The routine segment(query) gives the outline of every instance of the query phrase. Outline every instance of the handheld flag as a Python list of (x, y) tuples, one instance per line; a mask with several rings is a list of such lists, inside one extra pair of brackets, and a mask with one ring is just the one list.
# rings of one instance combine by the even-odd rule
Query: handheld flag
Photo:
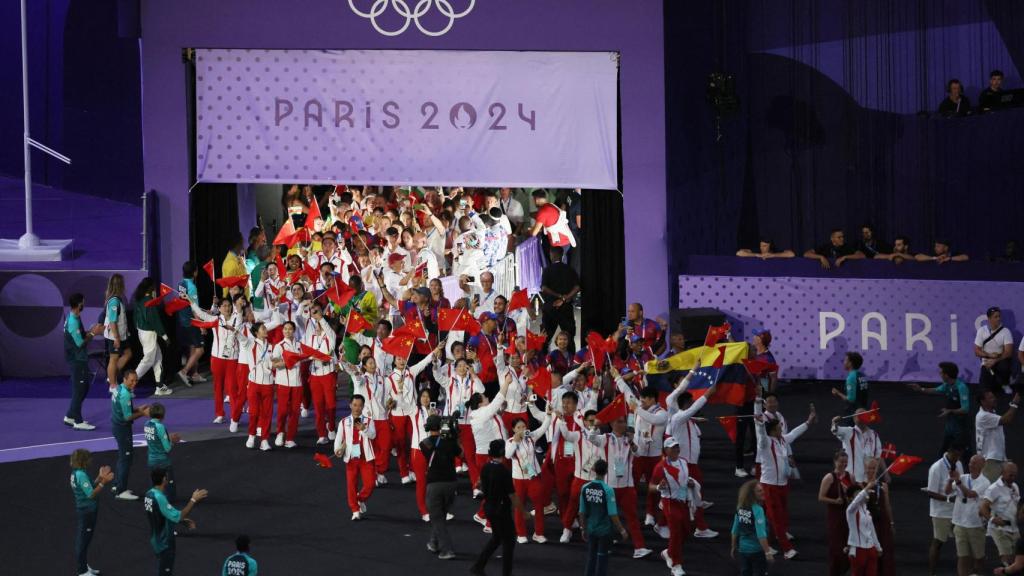
[(339, 307), (344, 307), (355, 296), (356, 291), (339, 279), (336, 279), (332, 287), (324, 292), (329, 300)]
[(306, 354), (299, 352), (292, 352), (288, 350), (283, 350), (283, 359), (287, 368), (290, 369), (294, 367), (297, 363), (306, 358), (308, 358)]
[(597, 413), (596, 420), (602, 423), (609, 423), (621, 418), (625, 418), (628, 413), (628, 407), (623, 394), (618, 394), (610, 404)]
[(697, 370), (700, 374), (691, 381), (688, 391), (696, 398), (704, 394), (712, 383), (717, 383), (715, 395), (709, 399), (709, 403), (722, 403), (741, 406), (746, 402), (752, 400), (756, 392), (755, 387), (741, 361), (747, 357), (749, 346), (745, 341), (733, 343), (723, 343), (714, 348), (698, 347), (681, 352), (663, 361), (653, 360), (646, 363), (645, 370), (649, 384), (662, 392), (667, 393), (674, 389), (676, 382), (689, 371), (694, 370), (699, 361), (702, 367)]
[(605, 338), (598, 333), (591, 331), (586, 337), (586, 342), (591, 354), (595, 369), (599, 374), (603, 369), (607, 352), (609, 352)]
[(403, 326), (394, 331), (393, 336), (408, 335), (418, 339), (423, 339), (427, 338), (427, 334), (425, 328), (422, 323), (418, 318), (416, 318), (406, 322)]
[(328, 456), (324, 454), (320, 453), (315, 453), (313, 459), (317, 466), (323, 468), (333, 468), (333, 464)]
[(346, 331), (349, 334), (356, 334), (373, 328), (373, 327), (360, 312), (354, 309), (351, 309), (349, 315)]
[(284, 340), (283, 324), (269, 330), (268, 331), (267, 340), (271, 345), (275, 345), (279, 343)]
[(714, 346), (725, 337), (731, 331), (731, 325), (727, 322), (720, 326), (709, 326), (704, 345), (705, 346), (710, 347)]
[(902, 453), (890, 466), (888, 470), (891, 474), (898, 476), (902, 475), (924, 460), (920, 457), (903, 454)]
[(215, 267), (214, 260), (210, 259), (207, 263), (202, 266), (204, 270), (210, 278), (212, 282), (216, 282), (215, 273)]
[(158, 296), (155, 297), (145, 302), (144, 307), (155, 307), (159, 305), (164, 298), (168, 295), (172, 294), (175, 291), (169, 287), (165, 284), (161, 283)]
[(897, 457), (897, 453), (895, 445), (890, 442), (884, 444), (881, 451), (881, 457), (886, 460), (892, 460)]
[(273, 242), (274, 246), (283, 245), (290, 247), (294, 245), (295, 243), (293, 239), (295, 235), (296, 231), (294, 224), (290, 218), (288, 218), (277, 234)]
[(211, 321), (203, 321), (193, 318), (191, 321), (191, 325), (198, 328), (214, 328), (218, 325), (218, 321), (215, 320)]
[(278, 278), (283, 281), (285, 279), (287, 270), (279, 251), (275, 257), (275, 266), (278, 272)]
[(170, 300), (164, 307), (164, 311), (168, 316), (172, 316), (178, 311), (191, 307), (188, 301), (180, 297)]
[(383, 341), (381, 348), (386, 352), (396, 357), (408, 358), (415, 343), (416, 338), (407, 334), (405, 335), (392, 336)]
[(244, 275), (242, 276), (235, 276), (222, 278), (215, 281), (217, 285), (224, 288), (237, 287), (243, 287), (249, 282), (249, 275)]
[(522, 289), (514, 292), (509, 300), (506, 309), (508, 313), (519, 309), (528, 308), (530, 304), (528, 294), (526, 289)]
[(719, 421), (725, 430), (731, 441), (735, 444), (737, 440), (737, 426), (738, 420), (736, 416), (723, 416), (718, 418)]
[(439, 308), (437, 312), (438, 329), (445, 332), (455, 330), (454, 326), (457, 324), (461, 317), (466, 311), (463, 309)]
[(316, 359), (322, 362), (329, 362), (331, 359), (330, 355), (317, 349), (311, 347), (305, 344), (301, 344), (301, 352), (307, 357)]
[(358, 210), (353, 212), (349, 219), (349, 225), (357, 232), (362, 232), (366, 230), (365, 224), (361, 216), (361, 214)]
[(534, 393), (542, 397), (548, 397), (551, 391), (552, 385), (552, 377), (550, 372), (546, 367), (542, 366), (536, 370), (529, 380), (528, 385), (532, 388)]
[(778, 372), (779, 366), (776, 364), (765, 361), (756, 359), (744, 359), (742, 362), (750, 375), (756, 378), (771, 373)]
[(879, 404), (877, 401), (873, 401), (870, 406), (870, 409), (866, 412), (857, 415), (857, 421), (864, 424), (868, 425), (880, 423), (882, 419), (881, 417)]
[(544, 335), (535, 334), (527, 330), (526, 339), (527, 350), (535, 350), (539, 351), (543, 350), (546, 339)]
[(323, 221), (318, 201), (314, 198), (309, 207), (304, 227), (311, 231), (317, 231), (317, 221)]

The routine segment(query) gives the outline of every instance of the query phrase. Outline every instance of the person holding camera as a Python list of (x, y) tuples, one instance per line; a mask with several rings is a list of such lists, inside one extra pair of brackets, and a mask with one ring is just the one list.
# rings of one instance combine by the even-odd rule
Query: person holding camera
[(427, 436), (419, 443), (418, 448), (427, 463), (426, 482), (426, 503), (432, 530), (430, 540), (427, 545), (428, 550), (438, 554), (438, 559), (447, 560), (455, 558), (452, 539), (448, 532), (447, 525), (454, 504), (456, 489), (456, 477), (455, 460), (462, 455), (462, 449), (459, 443), (458, 415), (444, 419), (433, 413), (427, 417), (424, 427)]
[[(346, 465), (346, 477), (347, 495), (353, 521), (361, 520), (366, 512), (366, 504), (376, 485), (375, 456), (373, 441), (376, 435), (374, 421), (362, 414), (366, 398), (356, 393), (350, 400), (351, 415), (339, 421), (337, 434), (334, 445), (335, 454), (343, 459)], [(362, 489), (357, 491), (357, 482), (360, 478), (362, 482)]]
[(470, 573), (476, 576), (483, 576), (485, 566), (498, 547), (502, 546), (502, 575), (509, 576), (512, 571), (516, 541), (512, 510), (514, 508), (522, 513), (526, 512), (515, 491), (512, 475), (502, 460), (505, 452), (505, 441), (499, 438), (488, 442), (488, 460), (481, 470), (480, 484), (484, 495), (484, 509), (492, 528), (491, 537), (470, 569)]

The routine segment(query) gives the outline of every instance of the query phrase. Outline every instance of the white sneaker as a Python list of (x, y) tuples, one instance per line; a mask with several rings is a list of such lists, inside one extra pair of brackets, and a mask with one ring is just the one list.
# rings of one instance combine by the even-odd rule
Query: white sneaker
[(219, 424), (223, 423), (224, 419), (225, 418), (221, 416), (217, 416), (213, 421), (214, 424)]
[(262, 436), (262, 427), (260, 427), (258, 426), (256, 430), (256, 435), (258, 436)]
[(380, 485), (386, 485), (388, 482), (387, 478), (382, 474), (378, 474), (376, 480), (377, 484)]
[(89, 573), (97, 576), (101, 574), (101, 571), (93, 568), (92, 567), (87, 565), (87, 569)]
[(90, 431), (95, 430), (96, 427), (85, 421), (73, 424), (73, 430), (86, 431)]
[(245, 444), (245, 447), (249, 449), (253, 449), (255, 446), (255, 436), (251, 435), (249, 435)]
[(225, 395), (224, 400), (225, 403), (230, 403), (230, 397), (229, 395)]
[(359, 502), (360, 514), (365, 514), (367, 511), (367, 507), (365, 503), (366, 502)]
[(796, 537), (787, 531), (786, 534), (787, 538), (792, 541), (796, 541), (797, 540)]
[(676, 565), (672, 567), (671, 571), (671, 575), (674, 576), (685, 576), (685, 573), (686, 574), (681, 565)]
[(786, 552), (783, 555), (786, 560), (790, 560), (797, 556), (798, 552), (794, 549), (791, 549)]
[(565, 544), (570, 542), (572, 537), (572, 531), (569, 529), (564, 529), (558, 542)]
[(552, 503), (545, 507), (543, 511), (544, 515), (553, 515), (558, 513), (558, 509), (556, 504)]
[(446, 520), (449, 521), (453, 520), (455, 517), (456, 516), (452, 513), (447, 513), (446, 516)]
[(457, 468), (457, 472), (460, 473), (466, 473), (470, 470), (469, 469), (467, 464), (463, 463), (460, 467)]
[(542, 535), (533, 534), (532, 539), (533, 541), (539, 544), (543, 544), (547, 542), (547, 538)]
[(705, 529), (701, 530), (696, 530), (693, 535), (697, 538), (709, 539), (717, 537), (719, 534), (718, 532), (710, 529)]
[(284, 433), (278, 433), (275, 438), (274, 444), (279, 447), (283, 446), (284, 442)]
[(423, 514), (421, 517), (422, 521), (424, 522), (428, 522), (430, 521), (430, 517), (429, 514)]
[(191, 378), (191, 382), (198, 383), (203, 383), (207, 382), (207, 379), (197, 372)]
[(351, 520), (353, 521), (357, 521), (362, 519), (361, 513), (357, 512), (356, 512), (352, 514)]
[(324, 445), (328, 443), (328, 441), (326, 437), (318, 437), (317, 441), (316, 442), (317, 445)]
[(527, 544), (530, 540), (526, 537), (517, 537), (517, 543), (520, 544)]
[(478, 523), (484, 526), (488, 525), (487, 524), (487, 520), (479, 515), (480, 514), (474, 514), (473, 516), (473, 520)]
[(139, 499), (139, 496), (133, 494), (131, 490), (127, 489), (119, 492), (115, 497), (115, 499), (129, 501), (134, 501)]
[(578, 519), (573, 521), (572, 528), (573, 530), (581, 528), (580, 527), (579, 521)]
[(229, 432), (234, 433), (236, 433), (238, 429), (238, 422), (233, 420), (231, 420), (229, 426)]
[(78, 575), (79, 576), (91, 576), (94, 574), (91, 572), (87, 571)]
[(654, 552), (650, 549), (644, 548), (638, 548), (634, 550), (633, 557), (634, 559), (638, 559), (643, 558)]
[(666, 526), (654, 526), (654, 532), (664, 539), (668, 540), (670, 537), (670, 529)]
[(411, 483), (415, 481), (411, 474), (410, 475), (403, 477), (402, 476), (401, 483), (402, 485), (406, 485)]
[(412, 482), (416, 482), (417, 480), (416, 474), (414, 472), (410, 472), (409, 475), (410, 479), (411, 477)]
[(1013, 395), (1013, 391), (1011, 387), (1005, 384), (1002, 388), (1003, 392), (1008, 396), (1012, 396)]
[(673, 568), (673, 563), (670, 557), (667, 549), (665, 549), (659, 554), (670, 570)]
[(261, 441), (260, 446), (260, 450), (263, 451), (270, 451), (271, 449), (271, 445), (268, 440), (263, 440)]
[(390, 452), (390, 453), (392, 457), (396, 457), (398, 456), (397, 449), (393, 448), (392, 448)]
[(745, 469), (741, 468), (736, 468), (735, 471), (735, 476), (738, 478), (746, 478), (750, 476), (750, 475)]
[(65, 416), (63, 419), (63, 424), (70, 426), (74, 426), (75, 422), (73, 419)]
[(655, 517), (651, 514), (647, 514), (645, 517), (644, 524), (646, 526), (656, 526), (656, 521)]
[(165, 386), (160, 386), (155, 389), (154, 396), (164, 396), (171, 395), (173, 392), (169, 387)]
[(701, 508), (706, 510), (714, 506), (714, 502), (704, 500), (700, 505)]
[(489, 526), (484, 526), (482, 530), (483, 533), (487, 534), (491, 534), (492, 532), (492, 528)]
[(772, 555), (777, 555), (779, 551), (772, 547), (769, 547), (769, 553)]
[(300, 410), (300, 417), (303, 418), (307, 418), (309, 417), (309, 413), (308, 409), (303, 406)]
[(287, 449), (291, 449), (296, 447), (297, 446), (296, 442), (292, 441), (286, 441), (283, 446)]
[(336, 437), (336, 432), (333, 430), (329, 430), (328, 433), (328, 439), (333, 441)]
[(478, 499), (483, 497), (483, 493), (482, 491), (478, 489), (474, 489), (473, 492), (473, 499)]
[(179, 378), (186, 386), (191, 387), (192, 385), (190, 380), (186, 373), (184, 371), (180, 371), (176, 374)]

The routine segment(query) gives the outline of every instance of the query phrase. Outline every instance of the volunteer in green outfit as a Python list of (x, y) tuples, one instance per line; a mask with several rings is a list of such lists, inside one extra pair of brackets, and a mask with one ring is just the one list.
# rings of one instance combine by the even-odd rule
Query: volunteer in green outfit
[(87, 561), (88, 548), (95, 531), (97, 515), (97, 507), (96, 498), (106, 484), (110, 483), (113, 478), (109, 465), (100, 468), (95, 481), (90, 480), (87, 469), (91, 463), (91, 453), (85, 449), (76, 449), (72, 454), (70, 460), (72, 471), (70, 479), (70, 485), (74, 496), (77, 518), (78, 531), (75, 542), (76, 572), (79, 576), (88, 576), (101, 573), (88, 566)]
[(151, 472), (152, 487), (145, 495), (143, 504), (150, 524), (151, 532), (150, 542), (157, 557), (157, 575), (162, 576), (170, 576), (173, 572), (173, 567), (175, 556), (175, 525), (180, 523), (191, 529), (195, 529), (195, 524), (188, 516), (198, 502), (206, 498), (208, 493), (205, 489), (198, 489), (193, 492), (189, 502), (180, 512), (170, 504), (165, 496), (167, 485), (167, 479), (165, 471), (161, 469), (156, 469)]
[(604, 576), (607, 572), (608, 555), (614, 535), (613, 526), (624, 541), (629, 535), (619, 519), (614, 489), (604, 482), (608, 469), (608, 462), (600, 459), (595, 462), (592, 469), (596, 479), (583, 485), (580, 492), (579, 515), (579, 522), (588, 545), (588, 554), (585, 576)]
[(161, 306), (146, 306), (146, 302), (158, 297), (161, 289), (151, 278), (147, 277), (140, 282), (133, 295), (134, 322), (140, 344), (143, 350), (143, 357), (135, 368), (136, 373), (141, 380), (152, 369), (156, 388), (154, 396), (170, 395), (172, 391), (163, 379), (163, 358), (159, 340), (168, 342), (160, 312)]
[(88, 344), (94, 336), (93, 332), (85, 330), (81, 320), (81, 314), (84, 309), (84, 297), (80, 292), (70, 295), (69, 302), (70, 312), (67, 318), (64, 329), (64, 343), (65, 357), (70, 369), (72, 390), (70, 406), (63, 420), (64, 424), (72, 427), (76, 430), (90, 431), (95, 429), (94, 425), (90, 424), (83, 419), (81, 412), (82, 403), (87, 394), (91, 379), (88, 368)]
[(133, 407), (132, 403), (133, 391), (138, 381), (137, 374), (133, 370), (129, 370), (124, 373), (123, 382), (115, 389), (112, 399), (111, 421), (113, 434), (118, 446), (115, 481), (113, 490), (116, 494), (115, 499), (132, 501), (140, 499), (128, 487), (128, 478), (133, 458), (132, 422), (137, 419), (148, 415), (149, 406)]
[(250, 538), (246, 535), (240, 535), (236, 540), (236, 553), (228, 557), (223, 565), (222, 576), (257, 576), (258, 572), (258, 568), (256, 560), (250, 556), (249, 552), (250, 548)]
[(774, 560), (774, 551), (767, 542), (768, 532), (766, 515), (763, 507), (764, 497), (763, 488), (757, 480), (750, 480), (743, 484), (739, 491), (737, 507), (731, 532), (732, 536), (730, 555), (735, 559), (737, 550), (739, 551), (742, 576), (765, 576), (768, 572), (768, 564)]
[(144, 427), (144, 433), (148, 447), (147, 464), (151, 471), (157, 469), (163, 469), (167, 475), (168, 486), (164, 493), (167, 499), (172, 502), (177, 499), (171, 460), (169, 454), (174, 444), (181, 441), (180, 435), (168, 433), (163, 422), (166, 412), (165, 407), (159, 403), (155, 403), (149, 407), (149, 418)]

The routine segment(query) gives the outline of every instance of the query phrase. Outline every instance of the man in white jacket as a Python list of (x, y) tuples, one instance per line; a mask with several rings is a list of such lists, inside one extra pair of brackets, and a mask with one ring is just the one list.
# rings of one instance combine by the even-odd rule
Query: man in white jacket
[(847, 541), (851, 567), (850, 576), (866, 576), (870, 574), (875, 574), (879, 556), (884, 552), (875, 531), (872, 517), (867, 505), (868, 496), (877, 481), (873, 479), (865, 485), (862, 490), (857, 484), (850, 487), (848, 495), (852, 500), (846, 511), (846, 516), (849, 529)]
[[(373, 440), (376, 435), (373, 421), (362, 414), (365, 399), (359, 395), (354, 395), (350, 401), (351, 415), (338, 422), (338, 431), (334, 444), (335, 455), (343, 459), (346, 465), (346, 475), (347, 495), (353, 521), (361, 520), (367, 509), (366, 504), (375, 487), (375, 477)], [(357, 483), (360, 479), (363, 487), (357, 491)]]

